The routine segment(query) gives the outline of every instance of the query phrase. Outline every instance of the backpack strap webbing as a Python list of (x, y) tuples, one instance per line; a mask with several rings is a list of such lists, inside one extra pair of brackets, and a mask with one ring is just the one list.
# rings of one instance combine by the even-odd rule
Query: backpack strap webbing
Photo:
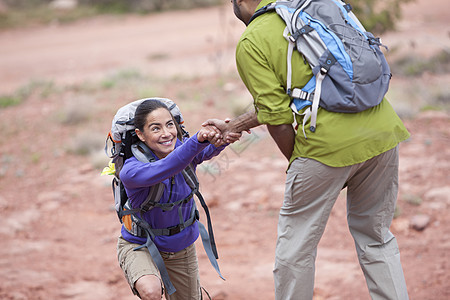
[(202, 195), (199, 191), (199, 184), (197, 176), (196, 176), (192, 165), (189, 165), (182, 173), (187, 183), (195, 193), (201, 204), (205, 212), (207, 219), (208, 231), (205, 227), (201, 222), (198, 222), (199, 230), (202, 240), (203, 245), (211, 264), (215, 269), (221, 279), (225, 280), (220, 271), (219, 266), (217, 260), (219, 258), (215, 241), (213, 231), (212, 223), (208, 207)]
[(199, 191), (199, 183), (192, 166), (190, 164), (182, 173), (187, 183), (191, 188), (192, 189), (196, 191), (195, 193), (199, 200), (205, 212), (207, 219), (208, 230), (210, 239), (211, 247), (214, 255), (216, 259), (219, 259), (217, 249), (215, 242), (213, 231), (212, 223), (209, 211), (209, 209), (202, 195)]
[(259, 9), (253, 14), (248, 23), (247, 26), (255, 19), (259, 16), (269, 11), (274, 10), (275, 10), (275, 3), (271, 3)]
[[(151, 209), (161, 198), (164, 191), (164, 183), (158, 183), (151, 187), (148, 195), (145, 201), (141, 205), (141, 211), (145, 212)], [(153, 157), (151, 149), (143, 142), (139, 141), (131, 146), (131, 152), (139, 161), (144, 162), (154, 162), (155, 158)]]
[(164, 190), (164, 184), (160, 183), (159, 183), (151, 187), (148, 195), (146, 199), (142, 204), (140, 209), (144, 212), (148, 211), (156, 205), (158, 200), (162, 197)]
[(167, 270), (165, 266), (164, 261), (158, 249), (152, 240), (150, 231), (149, 231), (145, 229), (146, 234), (147, 236), (146, 243), (138, 247), (134, 248), (135, 251), (145, 247), (147, 248), (153, 260), (157, 266), (161, 276), (161, 280), (162, 280), (167, 292), (169, 295), (173, 294), (176, 290), (171, 281)]

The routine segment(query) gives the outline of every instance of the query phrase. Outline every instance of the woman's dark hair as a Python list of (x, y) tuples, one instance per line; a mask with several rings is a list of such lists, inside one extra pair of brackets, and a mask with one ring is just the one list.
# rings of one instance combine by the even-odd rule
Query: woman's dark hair
[(147, 118), (148, 114), (159, 108), (163, 108), (170, 112), (167, 106), (162, 102), (158, 100), (154, 99), (150, 100), (150, 99), (142, 102), (136, 109), (134, 119), (134, 123), (135, 127), (142, 131), (144, 130), (144, 128)]
[(141, 131), (144, 131), (144, 128), (148, 114), (159, 108), (163, 108), (167, 110), (171, 114), (172, 118), (177, 130), (177, 136), (180, 141), (182, 141), (182, 132), (179, 124), (174, 118), (167, 106), (162, 102), (156, 99), (149, 99), (143, 101), (136, 109), (134, 119), (134, 126)]

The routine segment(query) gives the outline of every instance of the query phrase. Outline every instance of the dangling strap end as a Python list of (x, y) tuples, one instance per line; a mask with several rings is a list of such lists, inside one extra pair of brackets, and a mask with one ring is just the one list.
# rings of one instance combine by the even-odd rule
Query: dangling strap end
[(147, 246), (148, 245), (144, 244), (142, 245), (141, 245), (137, 247), (136, 247), (132, 250), (137, 251)]

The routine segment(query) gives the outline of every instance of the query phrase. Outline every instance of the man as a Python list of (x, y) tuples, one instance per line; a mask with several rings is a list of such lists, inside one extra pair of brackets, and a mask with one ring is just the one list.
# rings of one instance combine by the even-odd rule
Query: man
[[(307, 139), (300, 129), (297, 134), (293, 128), (294, 116), (290, 108), (291, 99), (286, 93), (287, 69), (286, 56), (288, 45), (282, 34), (285, 27), (283, 20), (274, 12), (265, 13), (249, 22), (255, 11), (274, 1), (264, 0), (232, 0), (235, 16), (248, 26), (238, 42), (236, 53), (237, 68), (242, 79), (254, 99), (255, 111), (244, 114), (230, 121), (210, 120), (205, 123), (217, 125), (226, 137), (226, 132), (240, 132), (265, 123), (270, 134), (283, 154), (289, 161), (284, 199), (279, 216), (274, 273), (276, 299), (313, 299), (316, 250), (332, 208), (341, 190), (347, 186), (348, 224), (355, 243), (359, 261), (372, 299), (408, 299), (407, 291), (396, 240), (389, 229), (395, 209), (398, 187), (398, 144), (409, 137), (408, 132), (386, 99), (376, 106), (359, 113), (333, 113), (319, 107), (316, 132), (307, 131)], [(292, 79), (293, 86), (303, 87), (312, 76), (312, 71), (295, 50), (292, 59), (293, 72)], [(297, 124), (303, 124), (302, 115), (295, 115)], [(305, 128), (309, 128), (307, 121)]]

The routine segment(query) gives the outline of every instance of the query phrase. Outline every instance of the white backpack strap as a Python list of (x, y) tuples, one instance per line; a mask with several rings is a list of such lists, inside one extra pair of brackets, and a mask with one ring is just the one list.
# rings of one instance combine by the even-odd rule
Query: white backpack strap
[(313, 101), (312, 105), (310, 129), (311, 132), (315, 132), (316, 128), (317, 113), (319, 105), (321, 94), (321, 90), (322, 82), (330, 69), (336, 62), (336, 58), (333, 55), (333, 54), (328, 51), (328, 53), (327, 58), (326, 58), (324, 63), (320, 64), (320, 68), (319, 71), (316, 76), (316, 84)]
[(317, 114), (320, 100), (322, 82), (326, 74), (326, 73), (320, 72), (316, 75), (316, 87), (315, 89), (313, 101), (311, 109), (311, 116), (310, 131), (315, 133), (316, 127)]
[(287, 84), (286, 86), (287, 94), (291, 96), (291, 92), (292, 72), (292, 66), (291, 62), (292, 58), (292, 54), (295, 46), (295, 42), (291, 41), (291, 39), (289, 39), (289, 30), (287, 26), (286, 26), (284, 30), (283, 35), (288, 42), (287, 62)]
[(303, 116), (303, 120), (302, 129), (305, 139), (307, 139), (305, 131), (305, 125), (309, 118), (310, 118), (311, 114), (311, 108), (309, 108), (302, 114)]

